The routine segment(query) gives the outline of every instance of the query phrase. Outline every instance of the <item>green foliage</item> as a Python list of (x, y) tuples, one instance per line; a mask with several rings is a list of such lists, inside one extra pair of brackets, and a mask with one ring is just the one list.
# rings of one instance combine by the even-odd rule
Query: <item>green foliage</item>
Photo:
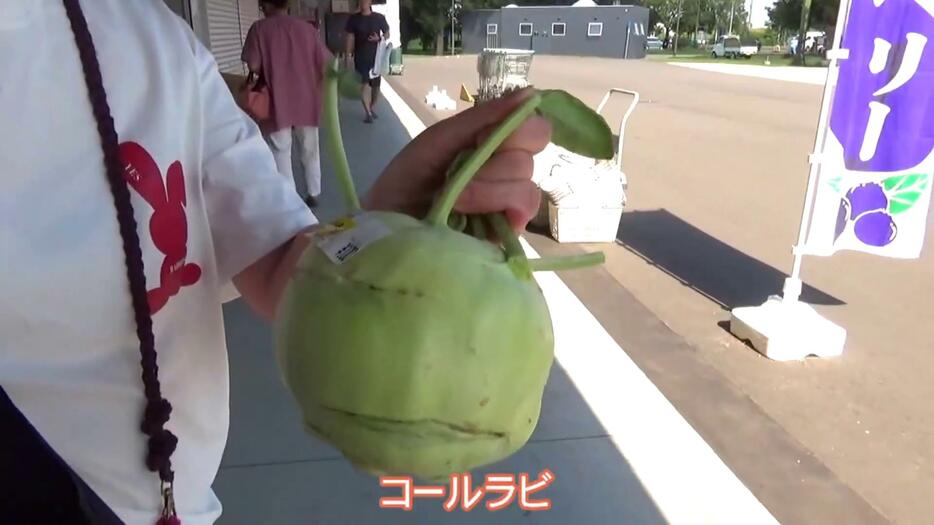
[[(777, 0), (773, 7), (768, 8), (770, 26), (775, 29), (798, 30), (801, 20), (802, 0)], [(825, 30), (832, 29), (835, 24), (837, 12), (839, 5), (839, 0), (812, 0), (810, 15), (810, 27), (817, 30)]]
[(450, 4), (436, 0), (402, 0), (400, 6), (400, 14), (403, 30), (402, 38), (406, 45), (409, 41), (417, 39), (421, 41), (423, 48), (428, 48), (431, 42), (436, 41), (439, 36), (443, 34), (450, 21)]
[(779, 31), (772, 28), (767, 28), (763, 29), (755, 29), (750, 32), (751, 37), (760, 41), (763, 46), (772, 46), (781, 44)]
[[(650, 25), (654, 31), (656, 24), (660, 23), (670, 30), (674, 30), (679, 26), (678, 19), (680, 14), (680, 32), (682, 37), (678, 47), (683, 47), (693, 42), (693, 37), (698, 30), (704, 30), (708, 35), (708, 42), (712, 41), (714, 34), (723, 34), (728, 32), (730, 28), (730, 17), (732, 8), (732, 29), (735, 34), (745, 34), (749, 31), (746, 25), (748, 17), (744, 2), (737, 0), (646, 0), (644, 5), (650, 9)], [(664, 32), (658, 35), (663, 40), (665, 36)]]

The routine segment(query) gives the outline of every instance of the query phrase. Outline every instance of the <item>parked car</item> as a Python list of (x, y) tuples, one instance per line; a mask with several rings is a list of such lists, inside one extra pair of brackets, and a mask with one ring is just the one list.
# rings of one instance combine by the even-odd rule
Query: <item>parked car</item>
[(740, 55), (748, 59), (753, 56), (758, 54), (760, 46), (758, 42), (754, 39), (741, 39)]
[(663, 49), (663, 43), (658, 37), (652, 36), (648, 36), (646, 39), (645, 47), (647, 51), (659, 50)]
[(725, 35), (718, 38), (712, 49), (711, 54), (713, 58), (736, 58), (741, 57), (749, 58), (758, 53), (758, 45), (753, 41), (742, 43), (739, 37), (730, 35)]
[[(826, 34), (821, 31), (810, 31), (806, 33), (805, 38), (804, 49), (805, 53), (815, 53), (820, 55), (824, 55), (826, 44)], [(788, 40), (789, 50), (792, 54), (796, 53), (798, 45), (798, 36), (793, 36)]]
[(731, 36), (720, 36), (717, 40), (712, 49), (711, 54), (713, 58), (735, 58), (741, 54), (742, 47), (739, 38)]

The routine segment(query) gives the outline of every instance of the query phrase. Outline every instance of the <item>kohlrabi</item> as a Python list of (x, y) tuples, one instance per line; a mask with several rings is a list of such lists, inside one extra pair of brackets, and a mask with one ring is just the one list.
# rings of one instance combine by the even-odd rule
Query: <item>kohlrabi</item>
[[(302, 257), (280, 304), (276, 330), (278, 360), (285, 382), (301, 409), (307, 429), (338, 449), (355, 466), (373, 474), (409, 475), (437, 480), (509, 457), (527, 442), (538, 422), (543, 392), (553, 362), (554, 342), (550, 313), (532, 272), (577, 268), (602, 263), (602, 254), (528, 260), (518, 239), (502, 214), (452, 218), (453, 204), (474, 175), (511, 133), (536, 112), (552, 121), (555, 143), (593, 158), (612, 157), (612, 134), (601, 117), (565, 92), (539, 91), (507, 118), (479, 148), (460, 155), (450, 170), (445, 188), (424, 220), (397, 213), (361, 211), (341, 141), (338, 114), (338, 94), (352, 92), (334, 61), (325, 80), (325, 116), (332, 156), (350, 213), (345, 218), (321, 228)], [(503, 246), (487, 241), (495, 237)], [(471, 235), (459, 232), (469, 226)]]

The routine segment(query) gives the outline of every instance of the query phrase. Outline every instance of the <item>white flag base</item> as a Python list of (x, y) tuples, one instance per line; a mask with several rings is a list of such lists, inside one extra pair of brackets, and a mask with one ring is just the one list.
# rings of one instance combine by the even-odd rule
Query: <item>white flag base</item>
[(730, 332), (739, 339), (749, 342), (753, 348), (770, 359), (778, 361), (789, 361), (800, 360), (810, 356), (825, 358), (842, 355), (846, 337), (846, 330), (820, 315), (811, 305), (797, 301), (786, 301), (777, 296), (771, 296), (762, 306), (737, 308), (733, 310), (730, 325)]

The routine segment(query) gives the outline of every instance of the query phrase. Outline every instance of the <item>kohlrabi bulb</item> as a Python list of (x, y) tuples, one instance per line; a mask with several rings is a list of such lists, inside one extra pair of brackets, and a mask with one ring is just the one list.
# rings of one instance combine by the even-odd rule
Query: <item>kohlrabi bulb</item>
[(278, 357), (285, 381), (302, 411), (306, 428), (340, 450), (353, 463), (368, 472), (442, 478), (508, 457), (527, 442), (539, 419), (542, 395), (552, 365), (554, 344), (551, 320), (545, 300), (531, 273), (522, 273), (507, 261), (503, 250), (488, 242), (395, 213), (367, 213), (351, 219), (356, 224), (332, 237), (368, 236), (373, 240), (341, 262), (338, 253), (348, 242), (331, 245), (312, 245), (305, 253), (279, 310), (277, 331)]

